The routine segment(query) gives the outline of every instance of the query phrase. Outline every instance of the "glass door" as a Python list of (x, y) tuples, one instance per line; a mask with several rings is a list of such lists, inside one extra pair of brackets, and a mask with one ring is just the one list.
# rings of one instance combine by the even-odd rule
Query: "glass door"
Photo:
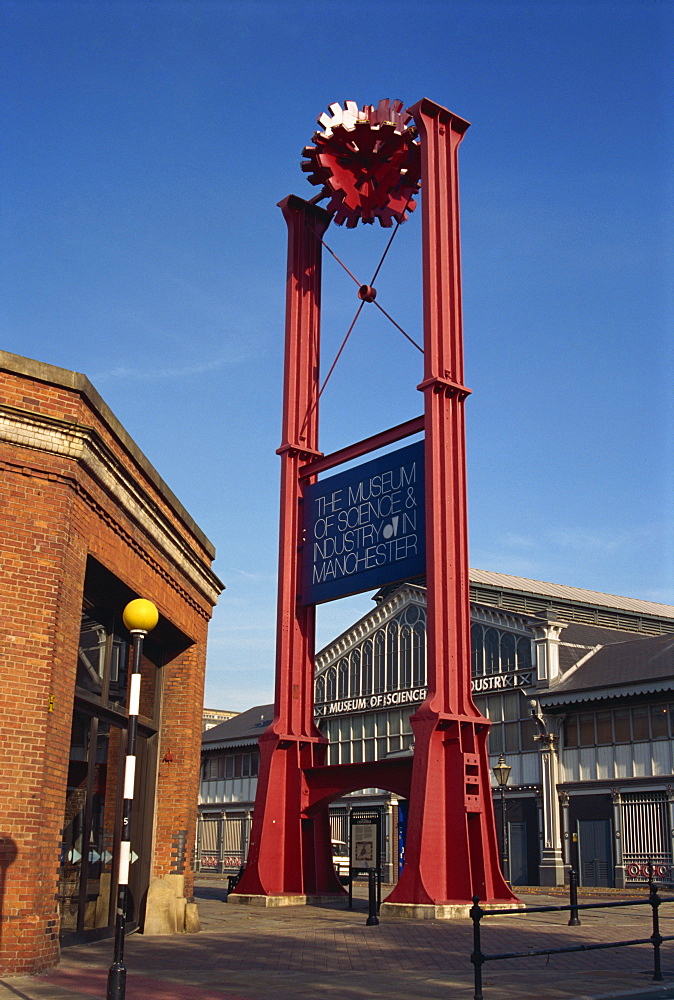
[(115, 841), (120, 803), (121, 771), (125, 733), (122, 728), (76, 709), (73, 718), (58, 893), (61, 916), (61, 934), (64, 939), (106, 927), (111, 923), (111, 904), (115, 849)]

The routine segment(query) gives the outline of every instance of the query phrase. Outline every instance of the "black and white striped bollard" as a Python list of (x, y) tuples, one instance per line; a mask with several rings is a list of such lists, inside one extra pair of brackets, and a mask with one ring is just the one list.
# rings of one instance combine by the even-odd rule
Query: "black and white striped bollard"
[(128, 726), (123, 795), (122, 828), (119, 850), (117, 899), (113, 963), (109, 970), (107, 986), (106, 1000), (125, 1000), (126, 968), (124, 962), (124, 937), (126, 917), (131, 846), (130, 841), (130, 825), (134, 791), (136, 760), (136, 745), (140, 694), (142, 649), (145, 636), (156, 626), (158, 619), (158, 610), (150, 601), (140, 598), (130, 602), (125, 608), (123, 614), (124, 624), (131, 633), (133, 644), (133, 666), (130, 678), (128, 700)]

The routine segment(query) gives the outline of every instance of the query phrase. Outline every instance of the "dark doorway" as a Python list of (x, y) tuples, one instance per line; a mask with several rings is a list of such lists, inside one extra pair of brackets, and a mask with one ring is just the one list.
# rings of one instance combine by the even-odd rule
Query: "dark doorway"
[[(118, 609), (126, 603), (127, 593), (117, 594), (115, 589), (121, 586), (108, 572), (94, 566), (87, 574), (79, 643), (58, 887), (61, 945), (68, 945), (112, 934), (114, 927), (128, 722), (127, 705), (130, 665), (130, 645)], [(136, 780), (131, 822), (131, 859), (127, 919), (129, 930), (138, 924), (150, 875), (155, 786), (158, 720), (160, 716), (163, 654), (161, 645), (151, 641), (145, 644), (142, 663), (136, 758)]]
[(607, 819), (578, 820), (578, 837), (580, 880), (581, 886), (598, 887), (609, 887), (613, 885), (613, 875), (611, 822)]
[(510, 881), (511, 885), (529, 885), (528, 874), (527, 831), (527, 824), (523, 822), (508, 822), (509, 855)]

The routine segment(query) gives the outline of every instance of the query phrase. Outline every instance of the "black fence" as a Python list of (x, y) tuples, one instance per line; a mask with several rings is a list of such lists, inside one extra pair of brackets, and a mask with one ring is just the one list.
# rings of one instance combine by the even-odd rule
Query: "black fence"
[[(483, 1000), (482, 983), (482, 967), (485, 962), (501, 960), (615, 948), (643, 944), (651, 944), (653, 948), (653, 980), (662, 981), (660, 949), (663, 942), (674, 940), (674, 935), (661, 936), (659, 926), (659, 907), (664, 903), (674, 902), (674, 897), (660, 898), (657, 885), (650, 884), (648, 899), (623, 900), (611, 902), (579, 903), (574, 898), (574, 880), (572, 880), (571, 905), (552, 905), (519, 908), (515, 910), (493, 909), (483, 909), (480, 905), (479, 896), (474, 896), (470, 914), (473, 924), (473, 951), (470, 958), (474, 966), (474, 1000)], [(517, 916), (526, 914), (565, 911), (570, 913), (569, 925), (576, 926), (580, 924), (578, 910), (618, 908), (650, 905), (652, 929), (650, 937), (631, 940), (591, 944), (581, 944), (565, 947), (495, 954), (486, 954), (482, 951), (480, 923), (483, 917), (497, 915)]]

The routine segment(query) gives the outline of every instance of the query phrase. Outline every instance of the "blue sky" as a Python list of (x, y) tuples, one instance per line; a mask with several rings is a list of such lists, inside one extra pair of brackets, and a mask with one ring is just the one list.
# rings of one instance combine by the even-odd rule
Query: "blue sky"
[[(212, 621), (206, 701), (212, 706), (240, 709), (272, 698), (284, 295), (286, 230), (276, 203), (288, 194), (315, 195), (300, 169), (301, 153), (328, 104), (353, 98), (359, 105), (397, 96), (409, 105), (427, 96), (472, 122), (460, 150), (466, 380), (473, 392), (467, 404), (471, 565), (477, 567), (674, 604), (672, 489), (673, 238), (674, 4), (660, 0), (397, 2), (229, 2), (2, 0), (0, 7), (0, 347), (86, 374), (216, 547), (216, 569), (226, 586)], [(375, 313), (364, 313), (322, 400), (321, 448), (332, 450), (422, 412), (420, 355)], [(411, 334), (420, 331), (419, 215), (401, 227), (377, 286), (379, 300)], [(327, 258), (324, 265), (323, 359), (328, 367), (357, 306), (351, 281)], [(329, 242), (366, 281), (389, 234), (377, 227), (329, 231)], [(319, 607), (319, 645), (327, 642), (370, 606), (369, 594)]]

